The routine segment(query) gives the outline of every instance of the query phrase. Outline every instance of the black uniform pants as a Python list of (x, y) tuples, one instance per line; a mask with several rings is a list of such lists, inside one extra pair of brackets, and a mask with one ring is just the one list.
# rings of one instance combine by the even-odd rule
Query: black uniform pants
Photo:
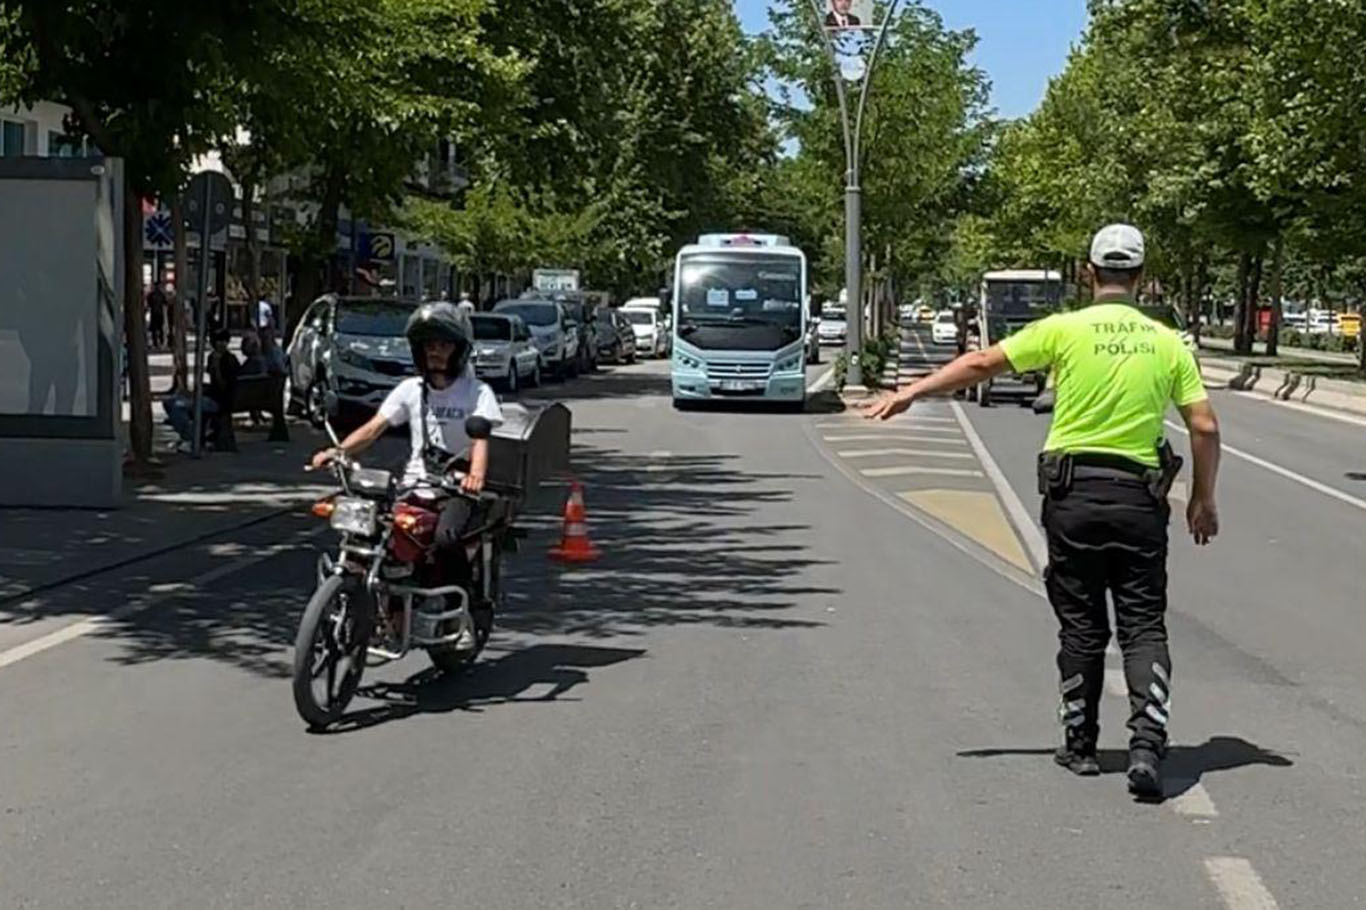
[(1166, 571), (1168, 504), (1157, 502), (1145, 483), (1136, 477), (1087, 477), (1080, 467), (1070, 489), (1059, 495), (1050, 494), (1044, 499), (1043, 520), (1050, 554), (1045, 586), (1059, 623), (1060, 718), (1071, 746), (1083, 750), (1094, 749), (1099, 732), (1098, 711), (1104, 685), (1105, 651), (1110, 637), (1106, 593), (1113, 599), (1119, 645), (1122, 651), (1130, 705), (1131, 743), (1163, 751), (1167, 738), (1171, 668), (1165, 623), (1167, 575)]

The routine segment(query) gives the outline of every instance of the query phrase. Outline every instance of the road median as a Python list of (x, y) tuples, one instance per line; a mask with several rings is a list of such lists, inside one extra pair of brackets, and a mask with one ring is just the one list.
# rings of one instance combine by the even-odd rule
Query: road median
[(1200, 360), (1206, 386), (1210, 388), (1227, 389), (1265, 399), (1301, 403), (1357, 415), (1366, 415), (1366, 382), (1338, 377), (1338, 373), (1346, 373), (1345, 367), (1321, 361), (1306, 360), (1288, 363), (1283, 359), (1271, 359), (1263, 357), (1237, 357), (1218, 350), (1201, 352)]

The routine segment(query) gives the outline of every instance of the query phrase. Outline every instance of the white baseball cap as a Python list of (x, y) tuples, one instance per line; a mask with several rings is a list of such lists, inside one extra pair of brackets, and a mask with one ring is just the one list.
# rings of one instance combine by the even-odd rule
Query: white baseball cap
[(1145, 263), (1145, 243), (1143, 235), (1137, 228), (1127, 224), (1118, 223), (1105, 226), (1094, 236), (1090, 250), (1090, 260), (1093, 265), (1103, 268), (1127, 270), (1140, 268)]

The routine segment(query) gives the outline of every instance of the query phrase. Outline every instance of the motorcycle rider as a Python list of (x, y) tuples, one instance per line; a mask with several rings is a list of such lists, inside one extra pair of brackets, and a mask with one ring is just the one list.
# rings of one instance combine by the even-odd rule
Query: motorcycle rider
[[(414, 488), (414, 497), (430, 502), (440, 497), (439, 491), (426, 482), (430, 476), (429, 457), (468, 451), (469, 468), (460, 485), (464, 492), (475, 496), (483, 490), (488, 469), (489, 439), (469, 439), (465, 421), (472, 416), (484, 418), (495, 426), (503, 421), (500, 405), (489, 385), (477, 379), (470, 361), (473, 333), (468, 318), (449, 302), (432, 302), (421, 305), (409, 318), (405, 331), (419, 375), (403, 380), (393, 389), (372, 418), (341, 441), (341, 446), (318, 451), (310, 461), (314, 469), (323, 467), (339, 456), (354, 456), (366, 450), (390, 428), (407, 424), (410, 428), (410, 455), (403, 474), (402, 486)], [(462, 582), (469, 579), (469, 564), (459, 539), (474, 518), (475, 500), (462, 496), (448, 496), (442, 505), (436, 533), (436, 546)], [(462, 633), (456, 648), (473, 648), (475, 643), (469, 622), (460, 622)]]

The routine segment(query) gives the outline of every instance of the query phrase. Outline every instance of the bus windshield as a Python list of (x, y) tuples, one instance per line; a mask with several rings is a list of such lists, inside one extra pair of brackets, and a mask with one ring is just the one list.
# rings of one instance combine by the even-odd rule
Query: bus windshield
[(690, 325), (775, 326), (799, 330), (802, 317), (802, 270), (800, 261), (794, 257), (730, 256), (718, 255), (686, 259), (682, 264), (678, 302), (680, 328)]
[(999, 315), (1037, 316), (1056, 308), (1060, 300), (1061, 288), (1058, 282), (1047, 281), (999, 280), (987, 280), (985, 290), (985, 302), (990, 312)]

